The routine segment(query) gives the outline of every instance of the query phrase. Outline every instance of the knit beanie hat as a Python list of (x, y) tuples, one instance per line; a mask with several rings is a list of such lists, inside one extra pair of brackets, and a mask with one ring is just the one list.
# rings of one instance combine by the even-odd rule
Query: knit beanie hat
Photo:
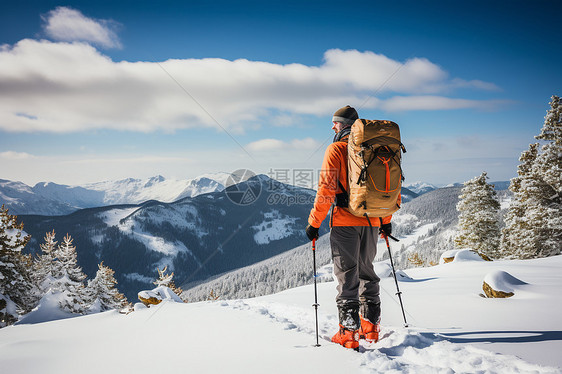
[(332, 120), (334, 122), (340, 122), (347, 126), (351, 126), (355, 121), (355, 120), (359, 118), (358, 115), (357, 111), (352, 107), (348, 105), (344, 107), (337, 110), (334, 114)]

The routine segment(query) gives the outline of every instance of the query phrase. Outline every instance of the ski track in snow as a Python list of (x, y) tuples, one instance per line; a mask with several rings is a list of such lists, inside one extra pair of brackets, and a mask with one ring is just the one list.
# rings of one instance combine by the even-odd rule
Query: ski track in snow
[[(445, 374), (460, 373), (473, 373), (477, 374), (492, 373), (560, 373), (559, 369), (531, 364), (513, 355), (503, 355), (470, 346), (451, 343), (435, 333), (419, 329), (381, 325), (380, 342), (372, 344), (362, 340), (360, 344), (361, 364), (366, 373), (441, 373)], [(259, 301), (255, 299), (246, 300), (221, 301), (220, 306), (249, 312), (271, 320), (286, 330), (292, 330), (311, 335), (311, 341), (315, 340), (315, 318), (312, 310), (280, 303)], [(336, 315), (319, 312), (319, 335), (321, 345), (332, 344), (330, 340), (338, 321)]]

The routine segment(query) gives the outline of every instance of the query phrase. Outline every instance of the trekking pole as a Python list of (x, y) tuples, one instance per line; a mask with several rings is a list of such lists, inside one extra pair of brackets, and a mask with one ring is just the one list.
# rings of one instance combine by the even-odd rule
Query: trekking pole
[[(390, 236), (393, 240), (397, 241), (399, 240), (390, 235), (387, 235), (383, 230), (383, 236), (386, 242), (387, 247), (389, 255), (392, 271), (396, 286), (397, 291), (396, 295), (397, 295), (399, 299), (404, 321), (404, 327), (408, 327), (408, 323), (407, 322), (404, 308), (401, 296), (402, 292), (399, 289), (399, 287), (396, 275), (394, 266), (388, 238)], [(381, 228), (382, 226), (382, 217), (381, 220)]]
[(316, 343), (315, 347), (319, 347), (320, 346), (319, 342), (318, 325), (318, 306), (319, 306), (317, 298), (317, 282), (316, 277), (317, 279), (316, 268), (316, 258), (315, 251), (316, 247), (315, 245), (316, 239), (313, 239), (312, 242), (313, 261), (314, 275), (314, 290), (315, 298), (313, 306), (314, 306), (315, 310), (316, 332)]

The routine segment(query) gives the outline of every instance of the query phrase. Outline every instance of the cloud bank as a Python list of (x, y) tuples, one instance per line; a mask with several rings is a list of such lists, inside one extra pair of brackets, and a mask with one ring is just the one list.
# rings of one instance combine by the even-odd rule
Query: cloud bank
[(171, 132), (175, 130), (205, 126), (241, 131), (259, 126), (290, 126), (290, 119), (302, 115), (328, 115), (344, 103), (363, 109), (368, 108), (389, 111), (424, 110), (445, 110), (465, 108), (489, 109), (498, 103), (487, 101), (443, 96), (456, 89), (495, 90), (495, 85), (477, 80), (468, 81), (450, 77), (444, 69), (424, 58), (415, 58), (402, 62), (368, 51), (331, 49), (325, 52), (323, 63), (317, 67), (294, 63), (285, 65), (241, 59), (232, 61), (219, 58), (170, 60), (159, 62), (114, 62), (91, 44), (109, 48), (119, 46), (119, 40), (104, 21), (95, 21), (70, 8), (57, 8), (45, 16), (45, 33), (56, 41), (24, 39), (12, 46), (0, 46), (0, 130), (12, 132), (77, 132), (95, 129), (110, 129), (144, 132), (160, 131)]
[(80, 11), (66, 7), (58, 7), (41, 17), (44, 23), (43, 28), (47, 36), (57, 41), (73, 42), (76, 41), (89, 42), (104, 48), (121, 48), (121, 44), (114, 29), (119, 25), (114, 22), (106, 20), (97, 20), (84, 16)]

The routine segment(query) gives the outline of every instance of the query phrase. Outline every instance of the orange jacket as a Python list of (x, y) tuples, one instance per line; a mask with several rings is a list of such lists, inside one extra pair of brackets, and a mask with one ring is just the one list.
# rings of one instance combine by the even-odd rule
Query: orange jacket
[[(338, 180), (345, 189), (349, 192), (347, 177), (347, 138), (342, 141), (335, 142), (329, 145), (325, 153), (319, 178), (319, 184), (313, 207), (308, 218), (308, 223), (312, 226), (318, 228), (327, 215), (335, 199), (336, 194), (343, 192), (338, 185)], [(355, 216), (349, 212), (347, 208), (335, 206), (334, 207), (330, 226), (369, 226), (367, 218)], [(381, 221), (377, 218), (370, 218), (370, 221), (373, 226), (379, 226)], [(383, 218), (383, 224), (390, 223), (392, 215)], [(399, 200), (402, 200), (399, 194)]]

